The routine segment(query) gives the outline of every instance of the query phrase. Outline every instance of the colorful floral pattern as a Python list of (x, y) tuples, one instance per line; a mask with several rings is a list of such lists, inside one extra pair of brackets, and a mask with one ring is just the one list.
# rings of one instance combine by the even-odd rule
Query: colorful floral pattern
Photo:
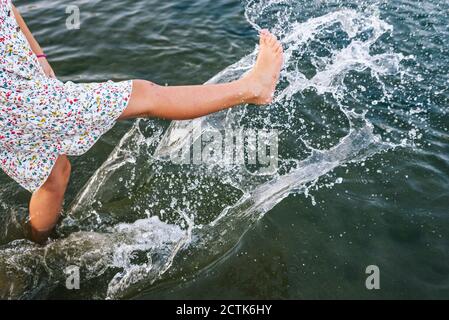
[(81, 155), (90, 149), (100, 137), (113, 127), (118, 118), (126, 108), (132, 91), (132, 81), (79, 84), (71, 82), (63, 83), (59, 80), (46, 77), (42, 70), (25, 37), (18, 26), (13, 14), (10, 0), (0, 0), (0, 167), (23, 187), (32, 192), (38, 189), (48, 178), (59, 155)]

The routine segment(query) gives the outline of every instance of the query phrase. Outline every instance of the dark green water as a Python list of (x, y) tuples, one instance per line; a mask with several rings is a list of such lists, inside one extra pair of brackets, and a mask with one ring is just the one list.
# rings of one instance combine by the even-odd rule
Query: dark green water
[[(288, 55), (276, 103), (264, 109), (243, 106), (222, 121), (246, 127), (280, 129), (280, 156), (283, 162), (277, 175), (260, 180), (225, 167), (213, 173), (190, 167), (176, 167), (152, 156), (169, 124), (160, 120), (144, 121), (133, 127), (142, 129), (125, 142), (116, 159), (99, 172), (111, 174), (104, 180), (94, 180), (88, 189), (93, 198), (76, 197), (134, 122), (120, 123), (84, 156), (72, 159), (73, 174), (65, 205), (66, 216), (58, 231), (59, 239), (43, 249), (23, 240), (29, 195), (2, 173), (0, 179), (0, 297), (7, 298), (189, 298), (313, 298), (449, 298), (449, 89), (449, 4), (442, 0), (408, 1), (314, 1), (134, 0), (80, 2), (81, 30), (65, 29), (65, 9), (72, 1), (47, 1), (15, 2), (49, 56), (55, 71), (62, 80), (96, 81), (144, 78), (162, 84), (201, 84), (253, 51), (257, 38), (256, 26), (272, 28), (283, 41)], [(81, 265), (82, 279), (80, 291), (66, 291), (62, 269), (69, 265)], [(365, 287), (367, 265), (379, 266), (381, 289), (370, 291)], [(194, 223), (186, 227), (190, 219), (177, 215), (185, 210)], [(215, 220), (227, 205), (230, 209), (221, 220)], [(112, 165), (134, 159), (117, 169)], [(233, 78), (227, 73), (218, 80)], [(324, 153), (314, 156), (317, 148)]]

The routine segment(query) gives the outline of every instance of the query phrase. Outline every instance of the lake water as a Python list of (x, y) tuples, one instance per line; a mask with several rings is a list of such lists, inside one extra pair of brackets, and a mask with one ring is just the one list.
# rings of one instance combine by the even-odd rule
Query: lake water
[[(299, 299), (386, 298), (449, 298), (449, 26), (449, 2), (441, 0), (344, 1), (268, 0), (156, 0), (76, 1), (81, 13), (80, 30), (66, 29), (66, 8), (74, 2), (62, 0), (15, 1), (42, 46), (60, 79), (84, 82), (144, 78), (161, 84), (176, 85), (227, 81), (241, 76), (251, 65), (257, 48), (257, 29), (269, 28), (282, 40), (287, 56), (274, 103), (266, 108), (246, 106), (195, 121), (171, 123), (157, 119), (121, 122), (84, 156), (72, 159), (73, 173), (64, 208), (64, 216), (53, 241), (43, 248), (24, 239), (29, 195), (1, 172), (0, 177), (0, 298), (126, 299), (189, 298)], [(219, 161), (200, 165), (179, 165), (169, 160), (169, 155), (194, 142), (209, 128), (224, 131), (243, 129), (278, 133), (278, 168), (262, 174), (259, 168)], [(80, 290), (70, 291), (65, 288), (66, 267), (78, 266), (81, 276)], [(374, 264), (380, 271), (380, 290), (366, 290), (366, 267)]]

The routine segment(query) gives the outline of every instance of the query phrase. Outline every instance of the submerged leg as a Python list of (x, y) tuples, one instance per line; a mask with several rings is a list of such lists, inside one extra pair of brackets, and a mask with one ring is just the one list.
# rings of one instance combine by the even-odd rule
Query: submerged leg
[(182, 120), (196, 118), (244, 103), (261, 104), (266, 104), (272, 101), (283, 61), (283, 51), (282, 46), (275, 36), (266, 31), (262, 31), (260, 37), (260, 52), (255, 66), (251, 72), (243, 78), (236, 81), (224, 84), (189, 86), (169, 87), (159, 86), (144, 80), (135, 80), (133, 90), (128, 107), (122, 115), (121, 119), (141, 117), (155, 117), (173, 120)]
[(57, 161), (49, 177), (43, 186), (35, 192), (33, 193), (30, 204), (30, 220), (32, 235), (32, 240), (38, 243), (42, 243), (46, 241), (59, 219), (65, 192), (69, 181), (71, 170), (71, 166), (67, 156), (60, 156)]

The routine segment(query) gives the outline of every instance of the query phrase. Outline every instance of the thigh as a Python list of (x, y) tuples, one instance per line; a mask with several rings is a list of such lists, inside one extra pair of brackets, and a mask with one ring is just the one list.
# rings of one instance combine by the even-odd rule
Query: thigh
[(127, 107), (122, 114), (119, 119), (122, 120), (142, 117), (146, 117), (150, 116), (150, 115), (154, 102), (158, 95), (157, 90), (159, 86), (149, 81), (143, 80), (133, 80), (133, 87), (131, 97)]

